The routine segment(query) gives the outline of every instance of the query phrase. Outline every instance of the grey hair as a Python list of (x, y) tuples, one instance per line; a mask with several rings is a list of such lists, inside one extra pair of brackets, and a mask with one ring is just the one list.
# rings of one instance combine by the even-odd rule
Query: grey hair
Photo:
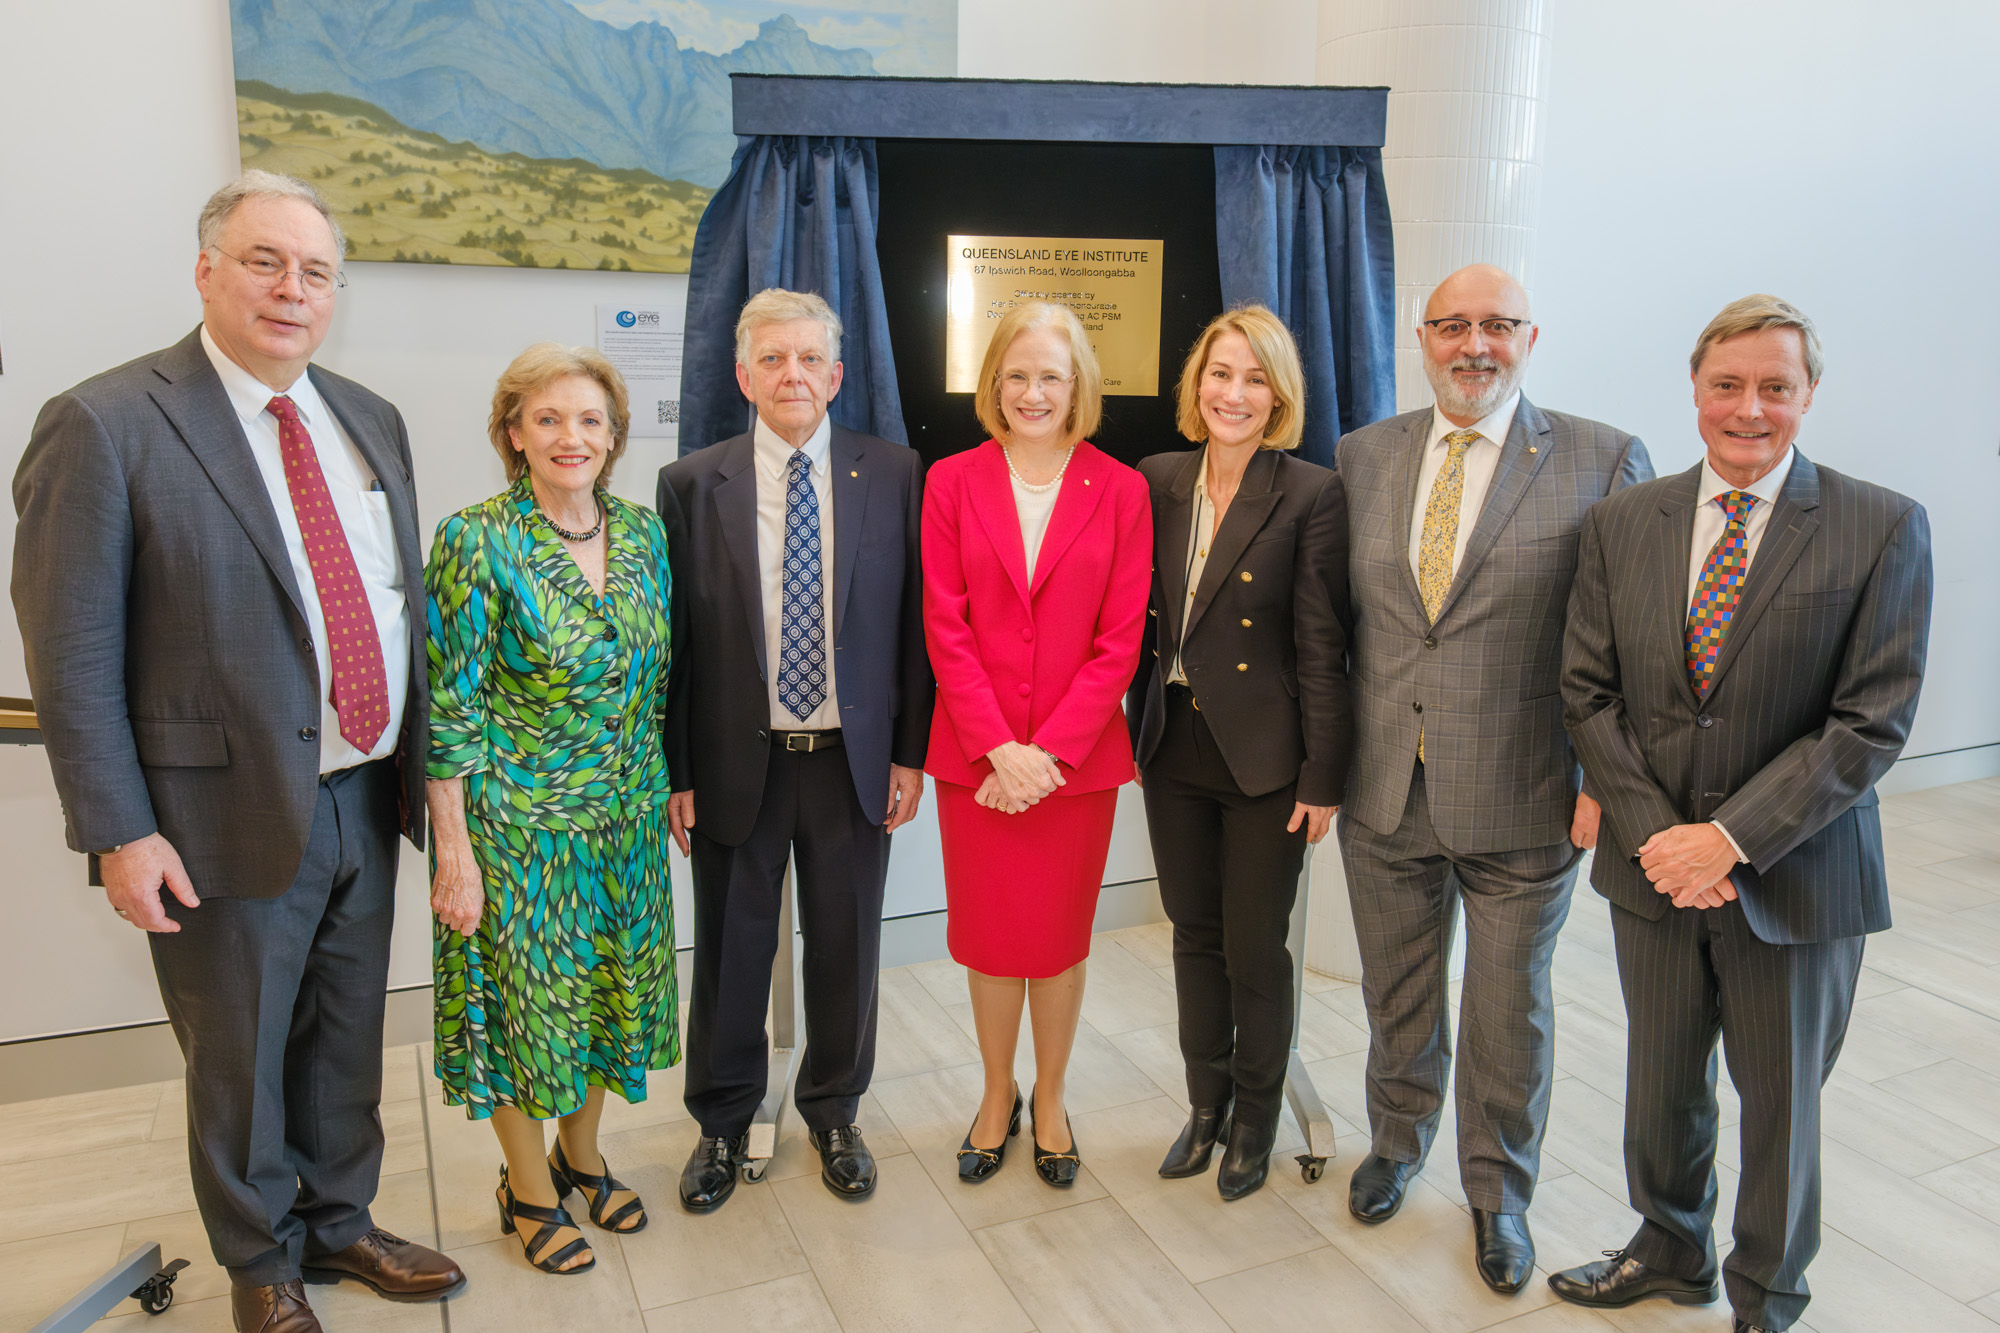
[(1795, 328), (1800, 335), (1808, 381), (1815, 384), (1821, 379), (1824, 364), (1823, 349), (1814, 323), (1798, 308), (1774, 295), (1759, 293), (1740, 298), (1725, 306), (1709, 323), (1699, 337), (1690, 358), (1691, 372), (1697, 372), (1705, 357), (1716, 343), (1745, 334), (1773, 328)]
[(840, 361), (842, 322), (827, 302), (816, 293), (791, 291), (779, 288), (768, 288), (751, 297), (743, 308), (736, 326), (736, 358), (739, 364), (749, 364), (752, 335), (761, 326), (811, 319), (819, 323), (826, 332), (829, 359), (834, 362)]
[(339, 264), (346, 254), (345, 236), (328, 202), (314, 186), (299, 178), (251, 168), (217, 190), (205, 203), (198, 217), (198, 241), (202, 249), (218, 248), (225, 223), (240, 204), (251, 198), (289, 198), (305, 202), (317, 211), (330, 228), (335, 251), (334, 262)]

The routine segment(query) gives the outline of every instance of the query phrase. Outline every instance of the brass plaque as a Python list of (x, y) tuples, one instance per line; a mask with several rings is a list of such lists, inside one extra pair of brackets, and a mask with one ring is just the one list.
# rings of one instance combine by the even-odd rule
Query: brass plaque
[(1078, 315), (1098, 357), (1106, 395), (1155, 396), (1159, 391), (1159, 350), (1164, 242), (1158, 240), (950, 235), (947, 298), (946, 392), (973, 393), (994, 325), (1011, 307), (1029, 300), (1046, 300), (1066, 305)]

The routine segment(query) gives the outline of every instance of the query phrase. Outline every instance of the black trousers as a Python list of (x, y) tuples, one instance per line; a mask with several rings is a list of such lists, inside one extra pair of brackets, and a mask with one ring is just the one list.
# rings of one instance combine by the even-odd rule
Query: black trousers
[(1741, 1100), (1741, 1162), (1732, 1253), (1722, 1266), (1725, 1289), (1736, 1315), (1761, 1328), (1786, 1330), (1798, 1319), (1811, 1297), (1803, 1274), (1820, 1245), (1820, 1095), (1844, 1041), (1863, 953), (1863, 936), (1793, 946), (1768, 944), (1753, 934), (1738, 902), (1711, 909), (1671, 909), (1657, 922), (1612, 906), (1614, 938), (1629, 1023), (1625, 1138), (1631, 1204), (1644, 1219), (1628, 1248), (1646, 1265), (1690, 1279), (1710, 1279), (1717, 1269), (1712, 1224), (1718, 1197), (1713, 1160), (1720, 1123), (1715, 1095), (1718, 1033)]
[(1143, 775), (1143, 793), (1163, 906), (1174, 927), (1173, 948), (1181, 1046), (1192, 1106), (1217, 1107), (1235, 1096), (1237, 1117), (1249, 1123), (1277, 1123), (1293, 1030), (1293, 970), (1286, 939), (1307, 843), (1306, 827), (1285, 831), (1295, 806), (1294, 785), (1252, 798), (1238, 788), (1193, 698), (1184, 688), (1168, 687), (1165, 732)]
[(760, 809), (748, 839), (733, 848), (694, 832), (690, 843), (695, 900), (694, 967), (685, 1051), (685, 1103), (706, 1136), (734, 1136), (746, 1133), (766, 1089), (768, 1058), (766, 1018), (787, 857), (795, 862), (796, 901), (804, 948), (802, 976), (806, 1039), (795, 1091), (796, 1106), (809, 1129), (825, 1130), (853, 1123), (874, 1069), (881, 915), (891, 839), (882, 826), (886, 811), (862, 811), (844, 751), (837, 748), (808, 754), (773, 749)]
[(322, 779), (304, 860), (290, 889), (274, 899), (208, 898), (191, 910), (164, 894), (167, 913), (182, 929), (148, 936), (165, 1007), (185, 1057), (190, 1164), (194, 1193), (216, 1259), (239, 1285), (271, 1285), (297, 1278), (302, 1257), (342, 1250), (369, 1229), (384, 1143), (380, 1120), (384, 1007), (398, 854), (397, 772), (393, 761), (381, 759)]

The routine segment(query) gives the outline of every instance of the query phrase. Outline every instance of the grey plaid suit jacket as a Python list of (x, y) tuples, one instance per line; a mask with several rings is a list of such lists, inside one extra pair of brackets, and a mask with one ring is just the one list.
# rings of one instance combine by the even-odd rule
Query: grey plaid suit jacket
[(1649, 882), (1633, 855), (1651, 835), (1672, 825), (1717, 820), (1748, 858), (1733, 874), (1746, 920), (1758, 938), (1774, 945), (1825, 941), (1886, 929), (1891, 924), (1875, 783), (1900, 754), (1916, 707), (1926, 654), (1932, 584), (1928, 516), (1909, 498), (1795, 457), (1748, 575), (1708, 699), (1699, 702), (1686, 676), (1684, 631), (1699, 468), (1619, 494), (1587, 515), (1571, 605), (1563, 675), (1567, 723), (1604, 816), (1592, 883), (1611, 902), (1652, 920), (1671, 905)]
[(1549, 846), (1568, 836), (1578, 771), (1563, 725), (1559, 676), (1565, 617), (1584, 513), (1606, 494), (1654, 475), (1642, 441), (1596, 421), (1540, 409), (1522, 396), (1485, 502), (1435, 624), (1428, 622), (1407, 551), (1423, 450), (1433, 418), (1428, 407), (1350, 432), (1338, 445), (1336, 465), (1346, 484), (1350, 517), (1351, 657), (1356, 737), (1344, 812), (1386, 837), (1404, 816), (1421, 726), (1427, 739), (1425, 781), (1432, 821), (1444, 846), (1467, 856)]

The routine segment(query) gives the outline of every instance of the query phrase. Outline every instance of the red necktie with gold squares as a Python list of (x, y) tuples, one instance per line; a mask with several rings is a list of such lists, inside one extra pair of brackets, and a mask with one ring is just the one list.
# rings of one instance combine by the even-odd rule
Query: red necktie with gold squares
[(1748, 492), (1733, 490), (1716, 498), (1726, 517), (1724, 531), (1704, 561), (1690, 605), (1686, 629), (1687, 670), (1697, 697), (1704, 700), (1713, 686), (1717, 660), (1739, 604), (1748, 565), (1747, 519), (1758, 498)]
[(278, 420), (283, 469), (302, 536), (328, 636), (332, 670), (329, 698), (338, 714), (340, 735), (364, 755), (373, 750), (389, 720), (387, 686), (380, 637), (371, 605), (309, 435), (291, 398), (280, 394), (265, 409)]

